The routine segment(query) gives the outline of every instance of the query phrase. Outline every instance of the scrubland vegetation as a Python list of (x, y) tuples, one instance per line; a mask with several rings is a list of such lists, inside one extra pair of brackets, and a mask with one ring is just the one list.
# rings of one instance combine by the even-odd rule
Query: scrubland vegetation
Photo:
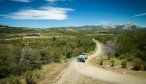
[[(50, 74), (49, 72), (53, 71), (55, 69), (63, 67), (69, 62), (71, 58), (75, 57), (80, 53), (89, 53), (90, 51), (94, 51), (95, 47), (95, 43), (91, 40), (94, 38), (102, 43), (103, 43), (103, 49), (105, 52), (105, 54), (99, 58), (97, 62), (101, 65), (105, 65), (106, 64), (110, 65), (110, 67), (120, 66), (121, 68), (125, 68), (135, 70), (141, 70), (145, 71), (146, 69), (146, 33), (144, 32), (140, 32), (144, 29), (127, 30), (119, 29), (102, 29), (101, 27), (97, 28), (62, 28), (42, 29), (16, 28), (5, 26), (0, 26), (0, 79), (0, 83), (3, 84), (12, 84), (10, 83), (21, 84), (19, 83), (24, 82), (27, 84), (33, 84), (46, 78), (46, 74)], [(42, 74), (39, 73), (44, 73), (42, 77)]]
[[(107, 56), (106, 58), (102, 58), (102, 60), (99, 60), (99, 65), (104, 64), (104, 62), (111, 65), (112, 66), (116, 65), (122, 67), (122, 68), (126, 68), (136, 70), (146, 70), (146, 38), (145, 40), (146, 36), (146, 33), (138, 32), (129, 32), (125, 33), (112, 35), (104, 35), (100, 36), (100, 35), (96, 37), (96, 41), (97, 40), (101, 41), (104, 45), (105, 56), (106, 54)], [(107, 63), (108, 60), (110, 60), (112, 61)]]
[[(33, 71), (37, 70), (41, 70), (43, 65), (49, 65), (54, 63), (58, 63), (58, 65), (62, 63), (67, 63), (69, 59), (74, 57), (78, 55), (80, 53), (87, 53), (94, 50), (95, 48), (95, 43), (91, 40), (94, 39), (90, 36), (85, 36), (87, 35), (79, 31), (78, 33), (74, 32), (58, 30), (53, 29), (51, 32), (47, 33), (38, 33), (43, 36), (28, 36), (26, 37), (28, 38), (23, 38), (27, 36), (24, 32), (23, 34), (18, 33), (18, 35), (22, 38), (16, 39), (10, 39), (10, 37), (14, 38), (17, 34), (2, 34), (6, 37), (9, 36), (9, 37), (5, 39), (2, 37), (1, 36), (0, 45), (0, 67), (1, 65), (0, 72), (0, 83), (3, 83), (8, 82), (8, 84), (13, 81), (14, 82), (20, 82), (19, 76), (24, 76), (25, 80), (28, 84), (32, 84), (37, 82), (33, 79), (33, 77), (34, 79), (34, 74), (32, 78), (32, 76)], [(39, 79), (39, 75), (37, 74), (35, 77)], [(53, 31), (55, 32), (53, 33), (52, 31)], [(57, 64), (56, 67), (58, 67)]]

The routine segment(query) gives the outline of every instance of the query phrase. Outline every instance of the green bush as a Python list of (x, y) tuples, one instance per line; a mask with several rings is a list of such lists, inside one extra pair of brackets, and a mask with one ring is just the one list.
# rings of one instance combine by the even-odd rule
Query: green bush
[(119, 56), (118, 58), (121, 59), (125, 59), (131, 56), (131, 53), (127, 52), (128, 53), (125, 53)]
[(115, 53), (114, 57), (115, 56), (117, 58), (121, 55), (119, 53)]
[(109, 62), (111, 62), (111, 67), (114, 67), (115, 63), (115, 60), (113, 59)]
[(141, 69), (142, 64), (142, 60), (138, 59), (134, 59), (132, 65), (133, 63), (133, 68), (131, 69), (136, 70), (141, 70), (142, 68)]
[(24, 74), (26, 81), (26, 83), (29, 84), (38, 84), (34, 81), (32, 71), (27, 71), (25, 75)]
[(103, 59), (100, 59), (99, 61), (99, 65), (103, 65)]
[[(65, 39), (61, 37), (43, 38), (27, 38), (16, 40), (0, 40), (0, 68), (0, 79), (2, 79), (10, 76), (11, 75), (15, 75), (13, 76), (19, 75), (23, 75), (21, 74), (29, 70), (40, 69), (42, 65), (48, 64), (54, 62), (54, 63), (58, 63), (63, 62), (68, 60), (66, 59), (77, 56), (80, 52), (83, 53), (87, 53), (94, 50), (95, 48), (95, 44), (92, 40), (93, 38), (89, 36), (83, 35), (84, 34), (79, 35), (73, 34), (74, 35), (73, 38), (68, 37), (67, 33), (66, 35), (61, 35), (64, 36), (65, 36), (66, 39)], [(74, 38), (75, 37), (77, 38)]]
[[(114, 55), (116, 56), (113, 56), (121, 60), (126, 60), (128, 62), (132, 62), (133, 66), (133, 69), (136, 70), (140, 70), (144, 69), (145, 65), (143, 64), (146, 63), (146, 38), (145, 40), (146, 36), (146, 33), (138, 32), (139, 31), (135, 32), (127, 32), (129, 31), (119, 34), (109, 35), (111, 36), (107, 35), (105, 35), (99, 36), (99, 35), (94, 39), (96, 39), (100, 41), (104, 44), (109, 41), (114, 40), (115, 40), (115, 53)], [(122, 64), (125, 65), (125, 63)]]
[(134, 60), (136, 58), (133, 56), (131, 56), (127, 58), (127, 61), (130, 62)]
[(146, 64), (145, 62), (143, 69), (144, 70), (146, 71)]
[(66, 59), (67, 58), (71, 58), (72, 56), (72, 50), (69, 50), (65, 52)]
[(121, 66), (123, 67), (121, 68), (126, 68), (127, 66), (127, 61), (122, 61)]

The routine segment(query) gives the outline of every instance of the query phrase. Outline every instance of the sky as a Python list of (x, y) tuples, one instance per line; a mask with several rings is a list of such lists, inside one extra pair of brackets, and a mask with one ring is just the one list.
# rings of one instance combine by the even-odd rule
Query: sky
[(74, 26), (95, 25), (108, 24), (125, 24), (129, 22), (133, 23), (140, 26), (146, 27), (146, 0), (0, 0), (0, 24), (5, 25), (7, 25), (17, 27), (22, 27), (41, 28), (59, 27)]

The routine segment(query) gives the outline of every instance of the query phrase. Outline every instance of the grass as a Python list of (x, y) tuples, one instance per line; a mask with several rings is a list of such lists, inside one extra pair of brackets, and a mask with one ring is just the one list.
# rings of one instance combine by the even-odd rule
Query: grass
[(42, 66), (43, 67), (39, 70), (28, 71), (24, 73), (20, 76), (13, 76), (13, 75), (7, 78), (0, 80), (0, 84), (14, 84), (12, 83), (16, 84), (17, 81), (18, 83), (19, 84), (27, 84), (26, 79), (27, 81), (27, 77), (30, 81), (33, 81), (38, 84), (41, 84), (47, 81), (47, 83), (51, 83), (56, 76), (65, 68), (68, 66), (68, 62), (64, 63), (54, 63)]
[(41, 79), (39, 80), (38, 81), (39, 84), (44, 84), (45, 82), (50, 83), (51, 83), (54, 78), (65, 68), (69, 65), (67, 63), (57, 64), (53, 64), (55, 63), (52, 64), (43, 66), (42, 70), (39, 71)]
[[(38, 69), (36, 70), (23, 72), (22, 75), (18, 76), (13, 75), (15, 74), (9, 74), (13, 76), (1, 79), (0, 82), (0, 84), (1, 84), (1, 81), (4, 81), (9, 82), (8, 79), (15, 80), (15, 78), (18, 78), (18, 81), (24, 83), (22, 84), (26, 84), (26, 79), (29, 79), (35, 82), (39, 82), (45, 80), (46, 77), (50, 82), (65, 66), (66, 68), (67, 63), (63, 63), (66, 62), (68, 60), (64, 55), (64, 51), (65, 53), (67, 49), (74, 49), (72, 56), (76, 56), (76, 54), (80, 52), (77, 51), (84, 51), (81, 49), (83, 49), (81, 45), (79, 45), (79, 47), (76, 47), (78, 43), (77, 42), (81, 40), (83, 40), (80, 35), (68, 35), (62, 34), (58, 35), (57, 33), (53, 33), (57, 36), (54, 37), (58, 39), (55, 42), (53, 41), (52, 40), (54, 36), (55, 35), (44, 33), (43, 33), (39, 36), (27, 36), (24, 34), (20, 34), (21, 36), (21, 38), (18, 38), (12, 35), (12, 38), (8, 38), (0, 39), (1, 40), (2, 40), (1, 44), (12, 44), (13, 42), (13, 45), (20, 44), (18, 45), (28, 46), (35, 50), (36, 48), (36, 52), (39, 52), (40, 50), (40, 46), (42, 49), (42, 45), (44, 50), (44, 51), (48, 52), (50, 49), (50, 55), (51, 55), (55, 54), (51, 52), (52, 49), (54, 49), (54, 52), (57, 51), (55, 48), (61, 45), (61, 46), (63, 50), (59, 51), (61, 52), (61, 64), (53, 63), (54, 64), (43, 65), (41, 69), (39, 71)], [(85, 41), (81, 42), (80, 43), (84, 45), (84, 42), (89, 40), (90, 42), (90, 37), (87, 37)], [(90, 50), (90, 46), (89, 46), (85, 52), (89, 52)], [(40, 57), (39, 53), (34, 53), (39, 57)], [(63, 47), (66, 45), (70, 47), (67, 48)], [(66, 40), (68, 41), (68, 45), (64, 43), (67, 43)], [(93, 46), (95, 45), (91, 45), (91, 47)], [(43, 46), (45, 45), (47, 45), (48, 46)], [(82, 48), (79, 48), (80, 46)], [(92, 52), (91, 50), (90, 54)], [(40, 62), (42, 61), (40, 60), (39, 60)], [(85, 43), (88, 44), (90, 43)], [(22, 44), (21, 42), (22, 40)], [(78, 49), (75, 49), (76, 48)]]
[[(102, 68), (102, 69), (109, 70), (109, 71), (114, 71), (114, 72), (123, 73), (123, 74), (131, 74), (131, 75), (140, 76), (140, 77), (146, 77), (146, 71), (135, 71), (130, 69), (131, 66), (131, 63), (127, 63), (127, 68), (122, 68), (121, 63), (122, 63), (122, 61), (124, 61), (124, 60), (120, 60), (116, 58), (111, 58), (111, 60), (107, 60), (107, 58), (104, 55), (100, 55), (99, 57), (96, 57), (96, 59), (92, 59), (91, 62), (94, 66)], [(111, 60), (115, 60), (114, 65), (113, 67), (111, 67)], [(100, 65), (100, 60), (103, 59), (103, 65)]]

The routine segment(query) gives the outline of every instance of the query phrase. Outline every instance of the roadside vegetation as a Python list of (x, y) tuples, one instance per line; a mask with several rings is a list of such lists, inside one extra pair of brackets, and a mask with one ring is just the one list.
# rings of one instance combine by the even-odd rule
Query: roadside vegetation
[[(1, 36), (0, 45), (0, 83), (3, 84), (8, 84), (13, 83), (18, 84), (24, 82), (22, 83), (30, 84), (34, 84), (39, 81), (44, 79), (43, 78), (43, 77), (46, 78), (44, 73), (48, 74), (50, 71), (50, 75), (53, 71), (55, 75), (58, 71), (54, 72), (54, 69), (57, 69), (58, 66), (60, 70), (62, 66), (63, 65), (67, 66), (66, 65), (71, 59), (72, 58), (76, 56), (80, 53), (87, 53), (94, 50), (95, 48), (95, 43), (91, 40), (94, 39), (90, 36), (85, 36), (87, 35), (81, 32), (76, 32), (60, 30), (50, 29), (52, 31), (54, 31), (54, 34), (53, 32), (43, 33), (38, 33), (44, 36), (36, 36), (36, 34), (31, 36), (26, 36), (31, 38), (24, 38), (26, 34), (19, 34), (21, 33), (15, 34), (9, 34), (10, 35), (9, 36), (13, 38), (14, 37), (17, 35), (23, 38), (13, 39), (7, 38), (7, 40), (2, 37)], [(2, 34), (7, 37), (8, 35)], [(43, 66), (46, 66), (44, 69)], [(51, 67), (52, 65), (52, 69)]]
[(108, 65), (112, 67), (127, 68), (127, 69), (136, 70), (136, 71), (139, 70), (146, 71), (146, 38), (145, 40), (146, 36), (146, 33), (138, 32), (128, 32), (126, 33), (110, 35), (105, 35), (99, 36), (101, 35), (96, 36), (96, 40), (98, 40), (102, 42), (103, 44), (104, 49), (103, 47), (103, 49), (105, 53), (96, 61), (98, 61), (97, 63), (101, 65)]
[(120, 68), (145, 71), (146, 69), (146, 33), (143, 33), (145, 29), (133, 30), (113, 29), (109, 30), (100, 28), (101, 27), (89, 28), (83, 27), (75, 28), (77, 27), (69, 28), (56, 28), (44, 29), (22, 28), (18, 28), (0, 25), (0, 84), (22, 84), (20, 83), (28, 84), (35, 84), (45, 79), (43, 78), (49, 78), (51, 81), (59, 71), (65, 67), (70, 62), (72, 58), (76, 56), (80, 53), (89, 53), (90, 51), (94, 51), (95, 47), (95, 43), (91, 40), (94, 38), (99, 41), (103, 43), (103, 49), (105, 53), (97, 60), (95, 61), (100, 65), (107, 65), (110, 67), (116, 67)]

